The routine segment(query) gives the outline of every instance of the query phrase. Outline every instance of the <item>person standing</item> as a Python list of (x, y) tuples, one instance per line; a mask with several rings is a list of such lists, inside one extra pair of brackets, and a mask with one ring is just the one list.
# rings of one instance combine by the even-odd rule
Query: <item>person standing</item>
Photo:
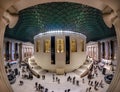
[(91, 87), (89, 87), (88, 91), (89, 89), (89, 92), (91, 91)]
[(88, 92), (88, 88), (86, 88), (86, 92)]
[(53, 75), (53, 83), (55, 81), (55, 77)]
[(58, 79), (58, 84), (60, 84), (60, 79)]
[(84, 77), (82, 80), (82, 83), (84, 83)]
[(35, 82), (35, 87), (37, 90), (38, 83), (39, 82)]
[(89, 78), (88, 85), (90, 85), (90, 81), (91, 82)]
[(101, 80), (99, 84), (100, 87), (103, 88), (103, 81)]
[(18, 73), (18, 76), (20, 76), (20, 70)]

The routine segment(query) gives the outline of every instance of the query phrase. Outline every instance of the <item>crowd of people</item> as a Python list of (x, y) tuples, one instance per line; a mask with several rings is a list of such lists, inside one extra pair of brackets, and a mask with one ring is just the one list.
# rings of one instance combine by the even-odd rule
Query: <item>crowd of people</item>
[[(48, 88), (44, 88), (46, 87), (41, 84), (37, 82), (35, 82), (35, 87), (36, 91), (44, 92), (48, 92), (50, 90)], [(53, 82), (55, 82), (59, 84), (60, 84), (60, 78), (53, 73), (52, 76)], [(45, 75), (41, 75), (40, 77), (42, 77), (42, 80), (45, 80)], [(64, 92), (70, 92), (70, 89), (65, 89)], [(55, 91), (51, 91), (49, 92), (53, 92)], [(66, 72), (65, 75), (66, 77)]]
[[(93, 63), (93, 64), (87, 76), (88, 83), (88, 87), (86, 88), (86, 92), (92, 92), (92, 88), (93, 89), (97, 91), (99, 87), (103, 88), (104, 87), (103, 84), (104, 86), (103, 80), (100, 81), (96, 80), (92, 80), (96, 77), (98, 77), (98, 67), (96, 63)], [(77, 78), (75, 77), (77, 76), (72, 76), (68, 75), (68, 77), (66, 72), (65, 74), (66, 78), (67, 78), (66, 81), (73, 84), (73, 85), (77, 85), (76, 86), (80, 87), (80, 83), (81, 81)], [(37, 91), (44, 92), (48, 92), (48, 88), (43, 87), (40, 83), (39, 85), (36, 81), (35, 86)], [(58, 82), (56, 83), (60, 84), (60, 78), (54, 74), (52, 74), (53, 83), (54, 82)], [(64, 92), (71, 92), (71, 89), (67, 88), (69, 89), (65, 89)], [(85, 83), (85, 79), (83, 76), (82, 81), (82, 83)], [(54, 92), (53, 90), (52, 92)]]
[(16, 79), (17, 74), (19, 76), (20, 75), (20, 71), (16, 68), (12, 68), (12, 64), (11, 64), (8, 62), (5, 67), (5, 69), (8, 79), (10, 83), (11, 84), (15, 83)]
[[(66, 81), (71, 84), (77, 87), (81, 87), (82, 86), (80, 85), (85, 83), (86, 87), (84, 88), (86, 88), (86, 92), (93, 92), (93, 90), (97, 90), (96, 91), (100, 89), (98, 88), (102, 88), (104, 87), (104, 83), (103, 80), (101, 80), (99, 81), (94, 79), (94, 78), (99, 76), (98, 73), (98, 67), (96, 63), (93, 63), (93, 64), (87, 76), (80, 78), (79, 76), (79, 78), (75, 76), (71, 75), (70, 75), (66, 73), (63, 75), (66, 79), (65, 81)], [(19, 84), (20, 86), (24, 85), (24, 80), (30, 80), (28, 79), (33, 80), (34, 78), (34, 77), (30, 70), (29, 71), (29, 67), (27, 66), (21, 66), (20, 69), (20, 71), (18, 71), (18, 76), (22, 75), (21, 76), (21, 80), (20, 78)], [(50, 91), (52, 90), (50, 89), (42, 84), (42, 83), (38, 81), (39, 82), (35, 82), (35, 91), (42, 92), (55, 92), (54, 90)], [(57, 83), (59, 86), (62, 82), (61, 81), (61, 76), (60, 78), (58, 74), (57, 76), (54, 72), (52, 75), (52, 80), (50, 80), (54, 83)], [(46, 79), (46, 74), (47, 72), (43, 74), (39, 74), (39, 79), (45, 81)], [(64, 90), (64, 92), (72, 92), (71, 90), (73, 89), (69, 88), (65, 87), (67, 88), (62, 90)], [(85, 82), (87, 81), (88, 83)], [(9, 65), (8, 67), (10, 67)], [(86, 77), (88, 78), (85, 78)], [(80, 83), (81, 82), (83, 83)]]
[(44, 92), (48, 92), (48, 88), (46, 88), (39, 83), (37, 82), (35, 82), (35, 85), (36, 91)]
[(92, 80), (96, 77), (98, 77), (98, 71), (99, 71), (98, 67), (98, 63), (94, 62), (93, 63), (93, 64), (87, 76), (88, 82), (89, 87), (87, 89), (86, 87), (86, 92), (93, 92), (91, 90), (93, 86), (94, 90), (96, 90), (97, 91), (99, 87), (103, 88), (103, 84), (104, 86), (103, 81), (104, 80), (97, 81), (99, 80)]

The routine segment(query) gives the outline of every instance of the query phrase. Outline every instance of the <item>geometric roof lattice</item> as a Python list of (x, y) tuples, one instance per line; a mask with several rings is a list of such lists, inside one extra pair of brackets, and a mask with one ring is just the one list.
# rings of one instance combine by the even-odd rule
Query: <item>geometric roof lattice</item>
[(107, 27), (104, 22), (102, 17), (102, 13), (100, 10), (90, 7), (86, 5), (78, 4), (74, 3), (62, 2), (52, 2), (54, 3), (49, 3), (36, 5), (25, 9), (20, 11), (19, 14), (19, 18), (18, 22), (15, 27), (11, 29), (8, 26), (6, 29), (5, 36), (8, 37), (24, 41), (29, 41), (33, 42), (33, 40), (34, 36), (42, 32), (45, 32), (54, 30), (61, 30), (79, 32), (87, 36), (87, 41), (93, 41), (101, 39), (108, 37), (115, 36), (115, 31), (114, 27), (110, 28)]

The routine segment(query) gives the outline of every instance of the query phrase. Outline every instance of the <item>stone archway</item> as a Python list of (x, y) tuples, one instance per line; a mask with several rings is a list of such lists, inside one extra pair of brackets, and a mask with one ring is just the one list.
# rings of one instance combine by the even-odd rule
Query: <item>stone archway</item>
[(120, 18), (118, 18), (114, 21), (113, 25), (114, 24), (116, 32), (118, 45), (117, 56), (117, 67), (114, 78), (113, 78), (112, 82), (109, 87), (107, 91), (108, 92), (119, 92), (120, 90), (120, 61), (119, 63), (120, 59)]
[[(120, 9), (119, 4), (120, 4), (119, 0), (100, 0), (102, 1), (107, 5), (112, 8), (114, 13), (115, 13), (115, 16), (111, 18), (109, 18), (110, 21), (108, 22), (111, 22), (115, 27), (117, 36), (118, 46), (117, 60), (118, 64), (117, 65), (117, 69), (114, 77), (113, 80), (108, 89), (107, 92), (119, 92), (120, 90), (119, 85), (120, 87), (120, 72), (119, 74), (120, 68), (120, 61), (119, 63), (120, 59)], [(3, 17), (2, 17), (5, 11), (12, 5), (17, 1), (21, 1), (19, 0), (12, 0), (3, 2), (5, 1), (3, 0), (2, 1), (3, 5), (0, 4), (0, 36), (1, 37), (0, 42), (1, 46), (0, 44), (0, 92), (13, 92), (13, 91), (8, 81), (5, 71), (3, 63), (4, 62), (3, 57), (2, 51), (3, 47), (3, 44), (4, 34), (7, 23), (8, 22), (4, 21)], [(80, 3), (79, 0), (70, 0), (71, 2)], [(44, 2), (49, 2), (49, 0), (44, 0)], [(4, 8), (2, 7), (1, 6), (3, 6), (4, 5), (8, 6)], [(57, 0), (50, 0), (51, 2), (54, 1), (54, 2)], [(58, 0), (60, 2), (65, 0), (59, 0)], [(82, 1), (84, 0), (80, 0)], [(66, 0), (67, 1), (69, 0)]]

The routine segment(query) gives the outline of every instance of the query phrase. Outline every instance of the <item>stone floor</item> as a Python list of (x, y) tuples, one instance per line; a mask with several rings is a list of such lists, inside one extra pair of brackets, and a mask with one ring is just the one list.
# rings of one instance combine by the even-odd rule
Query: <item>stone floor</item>
[[(80, 78), (76, 73), (73, 72), (69, 73), (68, 72), (66, 76), (64, 75), (55, 75), (56, 78), (57, 76), (60, 80), (60, 84), (56, 83), (58, 82), (53, 82), (53, 73), (48, 73), (43, 71), (39, 74), (41, 75), (45, 75), (46, 76), (45, 80), (42, 80), (42, 78), (36, 78), (34, 75), (33, 80), (26, 79), (22, 79), (22, 76), (21, 75), (16, 77), (17, 79), (15, 83), (10, 85), (12, 86), (12, 87), (14, 91), (15, 92), (39, 92), (37, 91), (36, 91), (35, 86), (35, 82), (38, 82), (39, 83), (46, 88), (48, 88), (48, 92), (53, 92), (51, 91), (58, 92), (65, 92), (66, 89), (71, 89), (71, 91), (69, 92), (86, 92), (86, 88), (87, 88), (91, 87), (88, 85), (88, 81), (87, 77), (84, 77), (85, 83), (82, 82), (82, 79), (84, 78)], [(91, 86), (92, 88), (90, 92), (102, 92), (106, 92), (106, 91), (109, 86), (109, 84), (106, 84), (104, 81), (104, 76), (101, 72), (101, 71), (98, 70), (98, 77), (93, 77), (95, 78), (91, 80), (95, 81), (95, 80), (99, 81), (103, 80), (104, 87), (103, 88), (99, 87), (98, 86), (98, 90), (96, 91), (93, 86)], [(75, 76), (77, 81), (78, 79), (80, 83), (80, 85), (79, 86), (75, 85), (71, 84), (73, 83), (67, 82), (67, 77), (69, 76), (73, 77)], [(22, 80), (24, 81), (24, 83), (21, 87), (19, 84), (19, 81)], [(17, 67), (17, 65), (12, 66), (15, 67)], [(21, 71), (20, 67), (19, 70)]]

